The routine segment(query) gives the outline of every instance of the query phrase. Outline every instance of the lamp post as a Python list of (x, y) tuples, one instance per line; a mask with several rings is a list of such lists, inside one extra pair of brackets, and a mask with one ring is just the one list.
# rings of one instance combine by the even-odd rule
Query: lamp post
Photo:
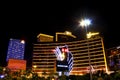
[(80, 26), (83, 27), (85, 27), (86, 35), (87, 44), (88, 50), (88, 54), (89, 66), (90, 72), (89, 70), (90, 76), (90, 80), (92, 80), (92, 75), (91, 66), (91, 62), (89, 50), (89, 43), (87, 42), (89, 42), (87, 34), (88, 34), (88, 30), (87, 29), (90, 24), (91, 24), (91, 20), (89, 19), (82, 19), (80, 22)]

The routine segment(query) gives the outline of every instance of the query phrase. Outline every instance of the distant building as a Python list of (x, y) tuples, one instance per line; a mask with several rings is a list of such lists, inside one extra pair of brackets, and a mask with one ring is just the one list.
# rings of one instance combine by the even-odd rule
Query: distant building
[(111, 71), (120, 70), (120, 46), (116, 46), (118, 47), (113, 47), (106, 50), (107, 58), (109, 71)]
[(8, 47), (7, 57), (6, 60), (8, 61), (10, 59), (24, 59), (25, 45), (25, 41), (24, 40), (14, 39), (10, 39)]

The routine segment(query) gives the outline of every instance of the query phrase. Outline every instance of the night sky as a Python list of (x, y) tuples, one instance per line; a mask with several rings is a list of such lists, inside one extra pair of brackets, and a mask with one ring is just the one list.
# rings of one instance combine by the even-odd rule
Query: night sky
[(81, 39), (84, 37), (85, 33), (85, 29), (84, 29), (80, 27), (78, 22), (84, 17), (90, 18), (92, 20), (92, 24), (90, 25), (88, 29), (89, 31), (100, 32), (100, 34), (104, 39), (105, 48), (107, 49), (113, 47), (119, 46), (120, 44), (120, 40), (119, 33), (120, 35), (119, 25), (119, 21), (120, 15), (118, 2), (104, 1), (89, 1), (85, 0), (81, 1), (72, 1), (72, 0), (67, 2), (63, 1), (56, 1), (36, 2), (18, 2), (10, 4), (9, 3), (3, 3), (2, 7), (1, 8), (0, 21), (1, 19), (0, 27), (1, 25), (0, 34), (0, 59), (0, 66), (6, 66), (6, 60), (5, 62), (7, 52), (8, 44), (9, 39), (12, 38), (23, 39), (26, 41), (26, 45), (25, 58), (28, 62), (27, 65), (30, 66), (30, 63), (32, 59), (32, 44), (37, 41), (37, 38), (36, 38), (39, 33), (43, 33), (51, 35), (54, 35), (56, 31), (57, 32), (63, 32), (67, 30), (70, 31), (80, 39)]

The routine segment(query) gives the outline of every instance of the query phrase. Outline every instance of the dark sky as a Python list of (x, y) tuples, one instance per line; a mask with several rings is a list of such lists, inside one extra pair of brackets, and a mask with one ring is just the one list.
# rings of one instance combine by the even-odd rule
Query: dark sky
[(119, 46), (120, 44), (120, 39), (119, 34), (120, 36), (119, 23), (120, 14), (119, 9), (119, 2), (106, 1), (98, 0), (100, 1), (83, 0), (77, 1), (73, 0), (69, 1), (54, 1), (34, 2), (18, 2), (14, 3), (10, 2), (5, 2), (1, 7), (0, 21), (1, 19), (0, 27), (1, 25), (0, 34), (0, 38), (1, 36), (0, 43), (0, 54), (1, 52), (0, 61), (0, 66), (5, 66), (6, 64), (5, 60), (7, 52), (8, 44), (9, 39), (12, 38), (25, 39), (26, 43), (25, 59), (28, 60), (28, 65), (30, 61), (31, 62), (32, 47), (32, 43), (34, 43), (35, 42), (37, 38), (36, 37), (39, 33), (43, 33), (53, 35), (56, 33), (54, 32), (63, 32), (67, 30), (70, 31), (79, 38), (81, 39), (85, 33), (85, 30), (82, 28), (78, 26), (78, 21), (82, 19), (80, 18), (86, 17), (91, 19), (92, 21), (92, 23), (90, 27), (89, 26), (89, 31), (98, 31), (104, 38), (105, 48), (109, 48)]

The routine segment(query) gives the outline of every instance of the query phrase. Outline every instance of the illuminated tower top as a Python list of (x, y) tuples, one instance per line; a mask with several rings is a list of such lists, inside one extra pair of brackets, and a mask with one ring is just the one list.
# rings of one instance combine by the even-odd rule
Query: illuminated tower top
[(49, 35), (40, 33), (37, 37), (38, 38), (38, 42), (53, 42), (54, 36)]
[(8, 47), (7, 58), (6, 60), (8, 61), (10, 59), (24, 59), (25, 43), (25, 41), (24, 40), (14, 39), (10, 39)]
[(56, 32), (56, 37), (55, 35), (56, 39), (56, 43), (57, 42), (70, 41), (74, 41), (76, 37), (77, 36), (74, 36), (71, 32), (67, 31), (64, 32)]

